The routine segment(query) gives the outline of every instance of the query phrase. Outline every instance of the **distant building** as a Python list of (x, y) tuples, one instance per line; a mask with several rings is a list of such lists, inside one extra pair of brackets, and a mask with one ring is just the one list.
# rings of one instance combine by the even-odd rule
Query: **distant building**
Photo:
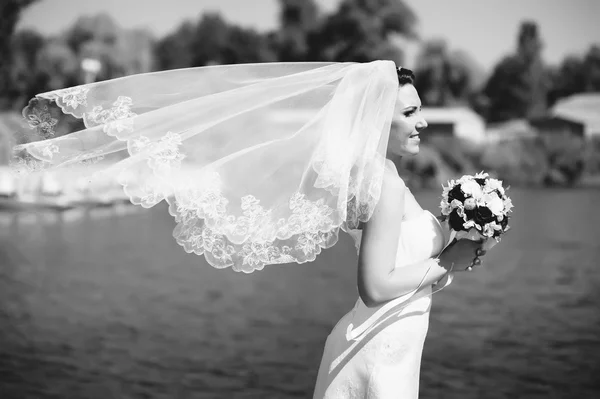
[(4, 166), (0, 165), (0, 198), (11, 198), (15, 197), (17, 192), (15, 179), (10, 170), (8, 166)]
[(489, 124), (486, 129), (486, 137), (488, 142), (493, 143), (515, 140), (519, 140), (525, 138), (529, 138), (537, 136), (537, 132), (526, 119), (514, 119), (508, 121)]
[(573, 132), (581, 135), (588, 139), (594, 137), (600, 137), (600, 91), (593, 93), (583, 93), (574, 95), (560, 100), (553, 106), (549, 112), (550, 118), (554, 121), (544, 126), (554, 129), (569, 129)]
[(429, 125), (421, 138), (425, 141), (437, 136), (455, 137), (473, 142), (474, 143), (480, 144), (486, 141), (486, 127), (485, 120), (479, 115), (471, 109), (467, 107), (423, 107), (422, 115)]

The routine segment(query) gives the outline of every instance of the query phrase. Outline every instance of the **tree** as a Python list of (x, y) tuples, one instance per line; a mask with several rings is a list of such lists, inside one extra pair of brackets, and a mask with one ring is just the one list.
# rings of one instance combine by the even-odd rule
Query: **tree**
[(114, 46), (118, 39), (120, 28), (110, 16), (106, 14), (99, 14), (92, 16), (83, 16), (77, 19), (73, 26), (69, 29), (66, 35), (66, 40), (69, 46), (78, 54), (81, 50), (82, 46), (91, 41), (102, 43), (108, 46)]
[(4, 97), (10, 100), (10, 103), (20, 106), (26, 101), (37, 93), (44, 91), (45, 85), (40, 78), (37, 66), (37, 59), (41, 51), (44, 47), (46, 43), (46, 39), (36, 32), (29, 30), (25, 30), (16, 33), (13, 37), (11, 45), (12, 58), (11, 73), (12, 82), (10, 91), (4, 93)]
[(11, 76), (10, 87), (2, 93), (3, 99), (15, 109), (21, 109), (36, 93), (82, 84), (86, 81), (82, 67), (82, 59), (93, 58), (101, 61), (101, 69), (95, 79), (101, 80), (150, 71), (153, 63), (152, 38), (149, 33), (141, 30), (123, 30), (108, 15), (101, 15), (81, 17), (64, 33), (55, 37), (45, 38), (36, 32), (26, 30), (15, 33), (11, 40), (11, 49), (12, 59), (10, 68)]
[(217, 13), (208, 13), (203, 15), (197, 23), (186, 22), (179, 27), (176, 32), (164, 38), (157, 43), (155, 52), (158, 68), (167, 69), (218, 64), (228, 64), (276, 61), (275, 52), (270, 48), (267, 36), (259, 33), (251, 29), (243, 28), (230, 24)]
[(551, 81), (552, 85), (548, 95), (548, 101), (551, 106), (561, 98), (570, 96), (577, 93), (588, 92), (600, 92), (600, 45), (594, 45), (589, 48), (586, 54), (581, 57), (571, 55), (566, 57), (562, 62), (560, 66), (551, 71), (552, 77)]
[(469, 55), (461, 51), (449, 51), (445, 40), (433, 40), (425, 43), (417, 59), (415, 71), (417, 77), (416, 84), (424, 104), (432, 106), (444, 106), (468, 103), (471, 97), (477, 88), (479, 78), (482, 73)]
[(15, 89), (13, 86), (13, 69), (12, 65), (13, 55), (12, 48), (13, 50), (12, 42), (15, 29), (21, 14), (24, 9), (37, 0), (2, 0), (0, 3), (0, 93), (0, 108), (7, 108), (11, 103), (11, 98), (14, 94)]
[(214, 63), (219, 64), (223, 63), (223, 49), (228, 46), (228, 42), (230, 33), (230, 25), (217, 13), (210, 13), (204, 15), (197, 24), (191, 37), (188, 50), (192, 55), (192, 66), (202, 66)]
[(40, 51), (37, 57), (36, 66), (39, 82), (44, 85), (43, 91), (58, 89), (75, 85), (79, 83), (78, 80), (79, 64), (77, 54), (69, 47), (65, 41), (58, 39), (48, 41)]
[(200, 66), (212, 64), (230, 64), (275, 61), (276, 57), (274, 53), (269, 47), (267, 37), (251, 29), (239, 27), (228, 23), (217, 13), (204, 15), (197, 25), (191, 41), (189, 50), (192, 54), (192, 66)]
[[(99, 80), (105, 80), (132, 74), (147, 72), (152, 68), (152, 38), (148, 32), (137, 30), (127, 30), (120, 28), (112, 18), (104, 13), (92, 16), (80, 17), (64, 36), (65, 41), (80, 61), (85, 58), (97, 59), (101, 64), (101, 68), (95, 79)], [(83, 80), (83, 76), (79, 76), (80, 80)], [(79, 69), (77, 73), (83, 73)]]
[(277, 60), (277, 56), (273, 49), (271, 48), (267, 37), (253, 30), (236, 26), (232, 26), (228, 32), (227, 41), (221, 48), (221, 56), (214, 61), (223, 64), (253, 63), (268, 62), (273, 62)]
[(316, 29), (308, 35), (309, 51), (308, 56), (309, 60), (366, 62), (378, 59), (391, 59), (401, 64), (402, 58), (402, 51), (391, 43), (392, 35), (401, 35), (412, 38), (416, 38), (416, 26), (417, 18), (410, 8), (402, 1), (396, 0), (344, 0), (340, 5), (337, 11), (324, 19)]
[(541, 56), (541, 52), (543, 47), (536, 23), (527, 21), (521, 24), (517, 42), (516, 54), (506, 57), (496, 66), (484, 90), (485, 95), (489, 98), (488, 121), (502, 121), (514, 118), (530, 118), (539, 116), (546, 111), (546, 98), (548, 90), (547, 72)]
[(280, 27), (278, 31), (274, 32), (274, 46), (277, 52), (278, 59), (281, 61), (305, 61), (309, 49), (308, 36), (318, 25), (320, 17), (318, 7), (313, 0), (280, 0), (281, 8), (279, 19), (280, 23)]
[(584, 75), (586, 78), (585, 83), (584, 90), (588, 92), (596, 92), (600, 91), (600, 45), (594, 45), (590, 47), (590, 48), (584, 58), (583, 63)]
[(186, 21), (178, 27), (176, 31), (159, 40), (155, 45), (155, 50), (154, 50), (156, 66), (158, 70), (175, 69), (182, 68), (191, 66), (193, 54), (188, 50), (192, 47), (190, 43), (195, 33), (195, 24), (189, 21)]

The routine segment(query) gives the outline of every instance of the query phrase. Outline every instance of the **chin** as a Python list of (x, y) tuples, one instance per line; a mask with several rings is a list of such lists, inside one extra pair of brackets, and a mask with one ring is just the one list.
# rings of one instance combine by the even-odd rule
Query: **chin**
[(400, 155), (403, 156), (414, 156), (418, 154), (420, 150), (420, 148), (418, 144), (414, 144), (414, 145), (407, 146), (402, 150)]
[(420, 149), (419, 145), (416, 145), (415, 147), (411, 149), (409, 153), (411, 154), (409, 155), (418, 155), (420, 151)]
[(404, 157), (407, 156), (413, 156), (418, 154), (420, 150), (419, 143), (418, 141), (414, 142), (403, 143), (401, 146), (396, 143), (392, 143), (388, 148), (388, 153), (394, 156)]

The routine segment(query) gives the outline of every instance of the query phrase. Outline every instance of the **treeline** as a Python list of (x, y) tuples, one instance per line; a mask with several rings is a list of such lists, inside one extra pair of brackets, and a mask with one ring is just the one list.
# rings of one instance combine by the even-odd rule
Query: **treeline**
[[(103, 80), (140, 72), (218, 64), (283, 61), (354, 61), (363, 62), (379, 59), (390, 59), (403, 65), (404, 55), (398, 38), (418, 40), (417, 16), (402, 0), (343, 0), (335, 11), (327, 14), (320, 11), (315, 0), (280, 0), (279, 27), (273, 31), (264, 33), (230, 23), (217, 13), (200, 14), (195, 20), (185, 21), (169, 35), (158, 38), (143, 30), (122, 29), (107, 15), (83, 17), (57, 37), (45, 37), (34, 31), (14, 31), (20, 12), (36, 0), (4, 0), (1, 4), (0, 52), (5, 55), (0, 62), (0, 107), (19, 109), (35, 93), (82, 83), (83, 77), (80, 64), (83, 57), (101, 60), (102, 67), (96, 79)], [(514, 52), (501, 59), (490, 74), (482, 70), (466, 51), (451, 49), (442, 39), (422, 43), (415, 65), (409, 65), (418, 75), (417, 85), (426, 106), (469, 105), (489, 121), (535, 117), (544, 114), (549, 106), (561, 98), (576, 93), (600, 90), (600, 46), (592, 46), (586, 54), (569, 56), (557, 66), (549, 66), (543, 60), (543, 40), (535, 22), (525, 20), (517, 33)]]
[(23, 9), (38, 0), (3, 0), (0, 4), (0, 14), (2, 18), (0, 33), (0, 52), (4, 55), (0, 61), (0, 108), (20, 110), (32, 96), (38, 93), (84, 83), (84, 73), (81, 66), (82, 59), (91, 58), (100, 60), (102, 67), (95, 79), (102, 80), (152, 70), (154, 63), (153, 38), (147, 31), (122, 29), (110, 17), (103, 15), (82, 17), (60, 34), (52, 37), (46, 37), (33, 30), (14, 31), (19, 16)]

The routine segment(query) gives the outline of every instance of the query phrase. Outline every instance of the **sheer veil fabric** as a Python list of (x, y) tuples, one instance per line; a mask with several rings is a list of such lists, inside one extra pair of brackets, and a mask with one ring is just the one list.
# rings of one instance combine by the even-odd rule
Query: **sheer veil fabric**
[[(23, 111), (28, 142), (15, 146), (11, 166), (18, 177), (48, 171), (67, 174), (85, 183), (90, 190), (108, 183), (120, 185), (132, 203), (149, 209), (164, 200), (177, 224), (173, 232), (174, 238), (187, 252), (205, 256), (211, 266), (249, 273), (270, 264), (312, 262), (319, 253), (337, 242), (339, 229), (350, 232), (369, 219), (379, 198), (390, 128), (398, 87), (395, 64), (389, 60), (368, 63), (277, 63), (212, 66), (142, 74), (38, 94)], [(73, 116), (84, 122), (80, 130), (62, 135), (58, 132)]]

